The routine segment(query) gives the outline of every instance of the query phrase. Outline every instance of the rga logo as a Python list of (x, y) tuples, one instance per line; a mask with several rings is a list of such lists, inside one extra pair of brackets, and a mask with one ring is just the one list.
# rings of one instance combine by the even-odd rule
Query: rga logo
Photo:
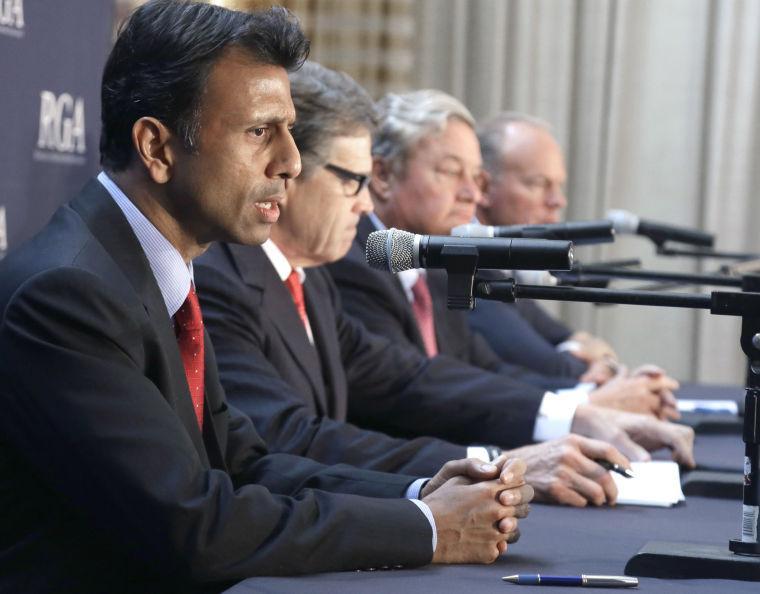
[(24, 19), (23, 0), (0, 0), (0, 34), (3, 34), (19, 38), (24, 36), (24, 28), (25, 24)]
[(4, 256), (8, 246), (7, 239), (6, 213), (5, 206), (0, 206), (0, 259)]
[(85, 131), (85, 117), (84, 100), (80, 97), (73, 97), (67, 93), (63, 93), (57, 96), (51, 91), (43, 90), (40, 94), (40, 109), (37, 148), (34, 152), (34, 159), (40, 161), (47, 161), (71, 164), (84, 164), (86, 148)]

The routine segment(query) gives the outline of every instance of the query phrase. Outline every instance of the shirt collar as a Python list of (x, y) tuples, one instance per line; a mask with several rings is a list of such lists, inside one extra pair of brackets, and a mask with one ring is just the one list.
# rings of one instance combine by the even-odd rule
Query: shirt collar
[[(267, 239), (261, 246), (281, 280), (284, 282), (289, 276), (294, 269), (278, 246), (270, 239)], [(295, 270), (298, 276), (300, 284), (303, 284), (305, 280), (305, 273), (302, 267), (296, 267)]]
[(174, 316), (186, 299), (193, 281), (193, 270), (192, 263), (186, 264), (178, 251), (142, 213), (105, 172), (100, 172), (97, 178), (122, 211), (136, 236), (146, 256), (163, 298), (170, 318)]

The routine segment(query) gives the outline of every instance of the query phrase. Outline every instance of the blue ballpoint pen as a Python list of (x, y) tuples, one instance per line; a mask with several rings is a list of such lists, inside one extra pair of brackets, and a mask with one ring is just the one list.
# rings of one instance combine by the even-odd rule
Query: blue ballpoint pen
[(593, 587), (638, 587), (638, 579), (634, 577), (622, 576), (588, 575), (566, 576), (555, 576), (536, 574), (518, 574), (520, 575), (503, 576), (502, 580), (520, 585), (578, 586)]

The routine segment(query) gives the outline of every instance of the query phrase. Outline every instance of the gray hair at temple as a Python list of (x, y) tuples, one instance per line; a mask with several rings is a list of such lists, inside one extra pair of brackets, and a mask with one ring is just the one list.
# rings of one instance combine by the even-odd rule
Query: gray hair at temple
[(512, 124), (522, 124), (552, 133), (552, 129), (550, 123), (531, 115), (514, 111), (506, 111), (477, 124), (477, 134), (480, 145), (484, 168), (491, 178), (496, 178), (501, 173), (508, 126)]
[(456, 118), (467, 124), (475, 130), (476, 125), (475, 120), (465, 105), (455, 98), (441, 91), (429, 89), (398, 94), (388, 93), (377, 103), (380, 116), (380, 123), (373, 139), (372, 154), (385, 160), (396, 174), (404, 174), (405, 164), (413, 148), (425, 137), (443, 132), (449, 119)]
[(335, 137), (359, 135), (366, 130), (371, 135), (377, 124), (377, 113), (372, 98), (361, 86), (345, 73), (332, 70), (312, 61), (307, 61), (302, 68), (289, 74), (291, 93), (296, 112), (296, 122), (291, 132), (301, 156), (302, 166), (301, 178), (308, 178), (317, 168), (327, 163), (329, 152)]

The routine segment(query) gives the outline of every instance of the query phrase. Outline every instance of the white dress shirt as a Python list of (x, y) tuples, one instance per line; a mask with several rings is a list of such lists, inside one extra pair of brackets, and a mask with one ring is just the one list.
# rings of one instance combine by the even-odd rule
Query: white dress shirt
[(193, 278), (193, 272), (192, 263), (186, 264), (178, 251), (142, 213), (104, 171), (100, 173), (96, 178), (105, 188), (122, 211), (142, 247), (163, 297), (170, 319), (177, 312), (187, 298)]
[[(262, 244), (262, 248), (279, 277), (284, 283), (287, 279), (293, 270), (295, 270), (301, 285), (306, 281), (306, 276), (302, 267), (293, 268), (278, 246), (270, 239), (269, 239)], [(304, 323), (308, 339), (312, 346), (315, 344), (312, 329), (307, 314)]]
[[(169, 317), (173, 318), (186, 299), (193, 281), (193, 272), (192, 263), (186, 264), (177, 250), (139, 210), (105, 172), (100, 172), (97, 178), (114, 200), (124, 214), (144, 251), (165, 303)], [(421, 487), (428, 480), (423, 478), (413, 482), (407, 490), (405, 496), (420, 509), (430, 523), (432, 530), (432, 547), (434, 553), (437, 545), (437, 533), (434, 517), (428, 505), (418, 499)], [(283, 280), (289, 275), (292, 268), (280, 250), (269, 240), (269, 246), (264, 248), (271, 261), (274, 254), (275, 261), (280, 256), (287, 266), (288, 270)], [(296, 268), (302, 284), (305, 278), (305, 272)], [(273, 261), (276, 270), (282, 276), (277, 264)], [(313, 344), (310, 327), (307, 332)], [(282, 269), (282, 260), (279, 265)]]

